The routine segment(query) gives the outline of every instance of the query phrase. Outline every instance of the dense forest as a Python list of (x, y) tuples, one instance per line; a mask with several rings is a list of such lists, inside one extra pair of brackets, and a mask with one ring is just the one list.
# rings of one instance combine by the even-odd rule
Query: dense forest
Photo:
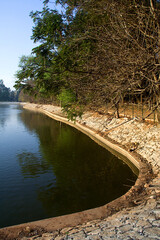
[(19, 91), (11, 91), (11, 89), (6, 87), (3, 82), (3, 80), (0, 80), (0, 101), (5, 101), (14, 102), (12, 101), (16, 102), (18, 101)]
[(45, 0), (43, 10), (34, 12), (30, 14), (34, 24), (31, 39), (39, 45), (33, 49), (30, 56), (22, 56), (19, 65), (19, 69), (16, 74), (17, 80), (15, 84), (15, 88), (23, 90), (22, 97), (30, 96), (31, 101), (36, 101), (52, 103), (53, 102), (60, 102), (63, 108), (70, 114), (78, 114), (81, 110), (80, 106), (85, 106), (87, 105), (96, 107), (110, 105), (117, 108), (121, 101), (126, 101), (131, 96), (134, 102), (142, 99), (145, 101), (151, 101), (158, 105), (160, 97), (160, 27), (160, 2), (157, 0), (69, 0), (56, 0), (56, 4), (60, 6), (62, 10), (59, 12), (49, 7), (49, 0)]

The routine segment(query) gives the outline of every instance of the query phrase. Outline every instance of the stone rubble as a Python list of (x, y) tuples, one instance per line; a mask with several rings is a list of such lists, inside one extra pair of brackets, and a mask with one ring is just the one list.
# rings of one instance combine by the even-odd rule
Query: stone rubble
[[(136, 144), (135, 151), (147, 159), (152, 166), (155, 176), (151, 183), (147, 185), (148, 194), (147, 198), (142, 201), (135, 207), (123, 210), (103, 220), (95, 220), (76, 227), (62, 229), (62, 230), (29, 237), (23, 237), (22, 240), (80, 240), (84, 239), (89, 240), (107, 240), (111, 239), (126, 240), (139, 240), (143, 239), (147, 240), (152, 239), (156, 240), (160, 239), (160, 127), (150, 124), (140, 122), (135, 119), (131, 120), (126, 119), (119, 119), (88, 112), (83, 115), (82, 119), (78, 119), (79, 122), (97, 131), (108, 135), (108, 137), (124, 145)], [(47, 111), (60, 115), (62, 114), (60, 108), (48, 105), (39, 106)]]

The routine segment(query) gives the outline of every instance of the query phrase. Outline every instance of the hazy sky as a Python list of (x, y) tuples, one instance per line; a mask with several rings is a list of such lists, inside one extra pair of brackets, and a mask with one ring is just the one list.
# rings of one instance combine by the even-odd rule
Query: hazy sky
[[(12, 90), (15, 80), (14, 75), (18, 69), (19, 60), (22, 55), (29, 55), (33, 47), (35, 46), (30, 38), (32, 34), (32, 29), (33, 25), (32, 20), (29, 15), (31, 11), (42, 10), (43, 6), (43, 0), (0, 0), (0, 79), (2, 79), (6, 87), (10, 87)], [(55, 4), (52, 4), (53, 8), (55, 7)]]

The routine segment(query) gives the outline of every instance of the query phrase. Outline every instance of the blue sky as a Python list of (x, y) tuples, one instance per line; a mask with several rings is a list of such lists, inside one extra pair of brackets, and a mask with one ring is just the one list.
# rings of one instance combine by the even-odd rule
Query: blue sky
[[(33, 24), (32, 20), (29, 15), (31, 11), (42, 10), (43, 6), (43, 0), (0, 0), (0, 79), (3, 80), (6, 87), (10, 87), (12, 89), (15, 82), (15, 77), (14, 75), (18, 69), (19, 60), (22, 55), (29, 55), (35, 46), (33, 42), (30, 38), (32, 34), (32, 30)], [(52, 8), (54, 8), (56, 4), (52, 4)]]

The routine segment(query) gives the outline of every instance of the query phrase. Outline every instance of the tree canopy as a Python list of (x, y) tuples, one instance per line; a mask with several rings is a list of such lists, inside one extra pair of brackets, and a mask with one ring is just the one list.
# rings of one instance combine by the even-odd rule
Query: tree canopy
[[(56, 98), (63, 100), (64, 93), (71, 92), (75, 94), (77, 104), (90, 104), (97, 106), (103, 105), (110, 103), (116, 106), (119, 102), (130, 94), (134, 96), (137, 92), (143, 95), (145, 99), (158, 102), (160, 93), (160, 61), (159, 57), (160, 43), (160, 5), (159, 1), (153, 0), (145, 0), (141, 1), (137, 0), (98, 0), (57, 0), (56, 3), (61, 5), (62, 13), (48, 7), (49, 0), (44, 0), (44, 7), (42, 11), (31, 12), (30, 16), (33, 20), (34, 25), (31, 38), (34, 42), (39, 43), (39, 46), (33, 49), (31, 56), (23, 56), (20, 61), (19, 68), (16, 75), (17, 80), (15, 85), (17, 89), (22, 89), (40, 98), (46, 98), (51, 101)], [(75, 106), (75, 97), (73, 103)]]

